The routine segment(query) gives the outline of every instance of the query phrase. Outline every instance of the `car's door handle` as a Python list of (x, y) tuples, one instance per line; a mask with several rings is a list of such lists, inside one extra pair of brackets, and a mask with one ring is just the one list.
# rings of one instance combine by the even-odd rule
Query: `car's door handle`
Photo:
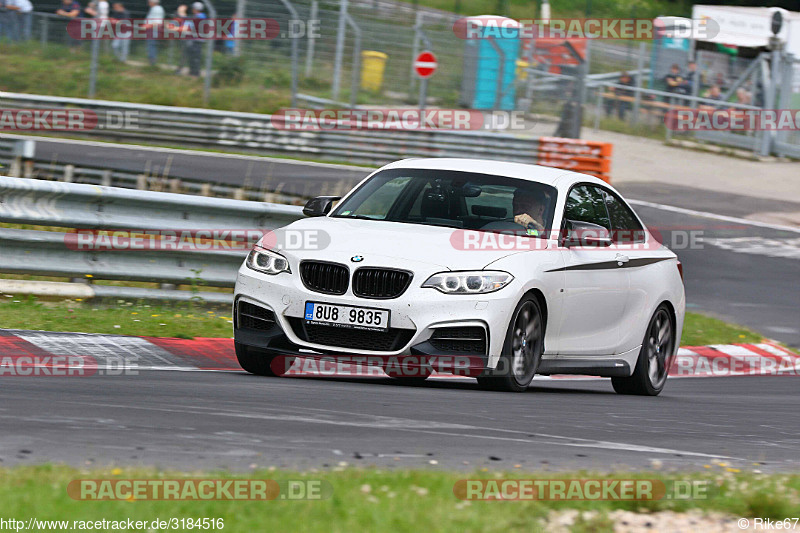
[(617, 254), (615, 258), (618, 264), (618, 266), (623, 266), (623, 264), (627, 263), (631, 260), (628, 256), (621, 254)]

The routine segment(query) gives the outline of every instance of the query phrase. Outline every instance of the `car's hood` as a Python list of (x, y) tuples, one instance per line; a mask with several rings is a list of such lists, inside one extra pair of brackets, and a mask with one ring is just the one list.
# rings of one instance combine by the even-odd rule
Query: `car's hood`
[[(383, 266), (415, 270), (419, 267), (433, 267), (438, 270), (476, 270), (518, 251), (491, 246), (487, 250), (476, 244), (475, 235), (482, 237), (487, 234), (480, 232), (473, 232), (470, 249), (463, 245), (465, 231), (452, 228), (370, 220), (317, 217), (299, 220), (283, 228), (276, 230), (271, 242), (279, 243), (283, 253), (298, 260), (312, 259), (350, 264), (356, 263), (360, 266)], [(263, 244), (271, 248), (269, 238)], [(359, 261), (351, 261), (356, 256), (363, 258)], [(313, 245), (314, 239), (319, 245)]]

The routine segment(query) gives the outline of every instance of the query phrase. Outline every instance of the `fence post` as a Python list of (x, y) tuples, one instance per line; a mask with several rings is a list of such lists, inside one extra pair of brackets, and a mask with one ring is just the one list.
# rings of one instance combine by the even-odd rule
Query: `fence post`
[(91, 61), (89, 85), (88, 94), (88, 98), (93, 99), (95, 96), (98, 65), (99, 47), (100, 43), (99, 39), (92, 39), (91, 50)]
[(605, 87), (604, 85), (599, 85), (596, 87), (597, 93), (596, 108), (595, 113), (594, 130), (595, 132), (599, 130), (600, 121), (601, 117), (603, 102), (603, 94)]
[[(235, 16), (237, 19), (241, 19), (245, 18), (246, 6), (246, 0), (237, 0)], [(241, 54), (241, 40), (235, 38), (234, 43), (234, 55), (238, 58)]]
[(635, 91), (634, 100), (633, 112), (631, 121), (634, 125), (638, 123), (641, 100), (641, 91), (637, 89), (642, 88), (642, 72), (644, 68), (644, 61), (646, 49), (646, 44), (642, 42), (639, 47), (639, 54), (637, 66), (636, 83), (637, 90)]
[(361, 38), (362, 34), (361, 30), (352, 17), (348, 13), (347, 17), (347, 21), (354, 33), (354, 46), (352, 66), (351, 81), (350, 108), (356, 108), (360, 81), (360, 66), (361, 44)]
[(344, 47), (346, 18), (348, 7), (348, 0), (340, 0), (340, 9), (339, 13), (337, 41), (336, 46), (334, 64), (334, 72), (332, 86), (332, 100), (338, 100), (340, 88), (340, 77), (342, 65)]
[[(305, 76), (310, 78), (313, 68), (313, 60), (315, 45), (315, 37), (313, 32), (308, 31), (308, 40), (305, 67)], [(318, 4), (317, 0), (312, 0), (309, 22), (317, 20), (318, 14)]]
[(41, 45), (42, 49), (46, 48), (48, 40), (49, 24), (49, 18), (46, 16), (42, 16), (41, 37)]
[[(289, 37), (291, 40), (290, 46), (291, 46), (291, 106), (293, 108), (297, 107), (298, 79), (298, 38), (290, 34)], [(290, 0), (280, 0), (289, 13), (291, 19), (297, 21), (300, 17)]]
[(417, 79), (414, 66), (414, 59), (420, 54), (420, 34), (422, 30), (424, 14), (424, 11), (416, 11), (416, 18), (414, 28), (414, 38), (412, 46), (412, 53), (409, 74), (409, 95), (413, 94)]
[[(206, 106), (209, 104), (210, 96), (210, 89), (212, 72), (214, 40), (209, 40), (207, 44), (206, 57), (206, 71), (204, 85), (203, 101)], [(209, 17), (213, 19), (217, 18), (217, 13), (213, 5), (210, 0), (202, 0), (206, 7)]]

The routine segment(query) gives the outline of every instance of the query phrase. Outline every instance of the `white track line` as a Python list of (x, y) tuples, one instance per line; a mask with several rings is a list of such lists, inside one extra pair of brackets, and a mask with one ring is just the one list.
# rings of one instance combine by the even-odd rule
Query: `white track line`
[(668, 211), (686, 215), (712, 219), (740, 224), (791, 232), (800, 233), (800, 228), (796, 227), (775, 224), (722, 215), (707, 212), (699, 211), (673, 206), (633, 199), (628, 199), (630, 204)]

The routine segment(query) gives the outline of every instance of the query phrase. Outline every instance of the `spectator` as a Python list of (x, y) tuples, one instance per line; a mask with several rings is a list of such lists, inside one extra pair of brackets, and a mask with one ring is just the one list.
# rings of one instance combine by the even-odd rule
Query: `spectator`
[[(112, 51), (119, 61), (126, 62), (130, 51), (130, 39), (119, 38), (115, 38), (112, 43)], [(110, 13), (110, 18), (116, 21), (126, 19), (130, 19), (130, 14), (121, 1), (118, 1), (113, 3)]]
[(712, 85), (705, 96), (705, 98), (716, 100), (722, 100), (722, 93), (720, 85)]
[[(59, 16), (67, 20), (67, 21), (81, 17), (82, 9), (81, 4), (76, 0), (62, 0), (61, 7), (54, 12)], [(79, 46), (82, 42), (72, 37), (65, 31), (66, 39), (70, 46)]]
[(698, 80), (697, 63), (691, 60), (688, 64), (688, 70), (685, 78), (679, 86), (683, 94), (691, 95), (693, 90), (693, 86)]
[(681, 74), (679, 66), (677, 64), (673, 64), (671, 68), (669, 73), (665, 76), (664, 81), (666, 85), (666, 91), (669, 92), (681, 94), (686, 94), (681, 91), (681, 86), (684, 82), (684, 79)]
[[(188, 65), (188, 45), (186, 41), (181, 40), (178, 44), (179, 52), (178, 64), (175, 73), (181, 75), (183, 71), (184, 67)], [(182, 4), (177, 7), (175, 14), (173, 16), (174, 22), (177, 27), (182, 29), (185, 25), (188, 18), (188, 5)]]
[(82, 11), (81, 6), (76, 0), (62, 0), (62, 4), (60, 8), (56, 10), (55, 14), (69, 19), (73, 19), (79, 17)]
[(746, 105), (750, 105), (752, 101), (752, 95), (745, 87), (741, 87), (736, 90), (736, 103)]
[[(200, 76), (202, 41), (197, 39), (187, 40), (187, 50), (190, 74), (193, 76)], [(192, 4), (192, 18), (186, 22), (193, 31), (197, 31), (196, 21), (208, 18), (204, 12), (204, 6), (201, 2), (197, 1)]]
[(8, 11), (6, 14), (6, 20), (8, 28), (8, 34), (10, 39), (15, 41), (24, 40), (29, 40), (31, 36), (31, 30), (33, 6), (29, 0), (6, 0), (5, 6)]
[(151, 32), (153, 38), (147, 39), (147, 53), (149, 62), (152, 67), (156, 65), (158, 49), (158, 41), (156, 38), (160, 32), (161, 26), (164, 21), (165, 13), (164, 9), (160, 5), (160, 0), (148, 0), (149, 10), (147, 14), (145, 27)]
[[(624, 121), (626, 112), (631, 109), (631, 102), (626, 100), (634, 95), (633, 90), (612, 87), (611, 91), (615, 94), (615, 98), (610, 98), (606, 100), (606, 114), (611, 115), (615, 106), (619, 119)], [(616, 84), (632, 87), (636, 84), (628, 72), (622, 72)]]

